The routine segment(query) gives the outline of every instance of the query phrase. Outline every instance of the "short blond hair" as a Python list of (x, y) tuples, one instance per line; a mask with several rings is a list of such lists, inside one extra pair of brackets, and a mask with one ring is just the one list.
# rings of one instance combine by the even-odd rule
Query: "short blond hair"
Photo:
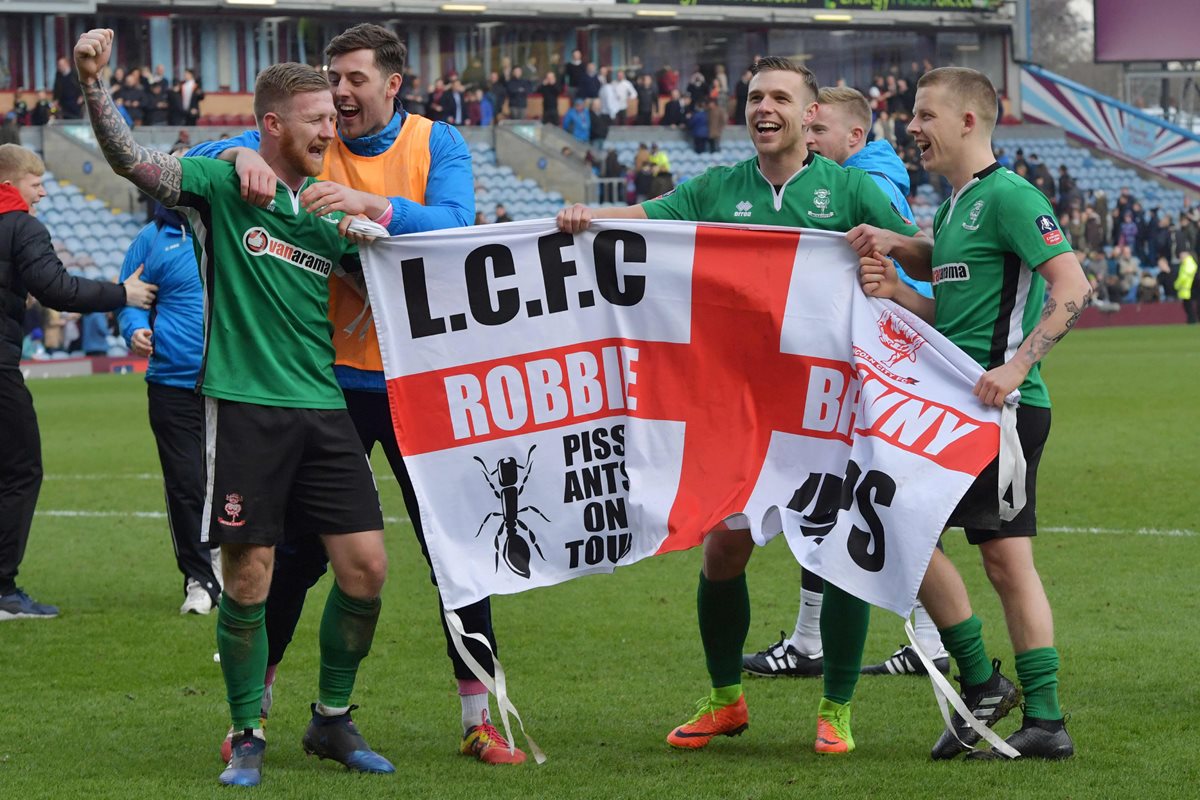
[(917, 83), (917, 89), (932, 86), (945, 86), (950, 96), (957, 99), (962, 105), (975, 112), (980, 121), (989, 133), (996, 127), (998, 111), (996, 90), (988, 77), (977, 70), (961, 67), (940, 67), (925, 73)]
[(327, 76), (321, 71), (307, 65), (294, 62), (285, 62), (270, 66), (259, 73), (255, 83), (254, 112), (256, 119), (260, 125), (266, 113), (280, 113), (289, 106), (294, 95), (331, 90)]
[(16, 144), (7, 143), (0, 146), (0, 182), (18, 180), (29, 174), (38, 175), (44, 174), (45, 170), (44, 162), (35, 152)]
[(864, 131), (870, 130), (872, 123), (872, 114), (866, 98), (862, 93), (852, 87), (827, 87), (821, 89), (817, 98), (818, 104), (822, 106), (831, 105), (842, 106), (852, 121), (861, 125)]

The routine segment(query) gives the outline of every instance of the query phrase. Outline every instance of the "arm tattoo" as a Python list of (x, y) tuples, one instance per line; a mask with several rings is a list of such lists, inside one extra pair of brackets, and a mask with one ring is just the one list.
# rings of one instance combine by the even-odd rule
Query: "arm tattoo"
[(1040, 322), (1045, 322), (1054, 312), (1057, 308), (1057, 303), (1053, 297), (1049, 297), (1046, 301), (1041, 315)]
[(1069, 300), (1065, 302), (1064, 309), (1070, 314), (1064, 323), (1063, 329), (1057, 332), (1049, 332), (1044, 325), (1057, 309), (1057, 302), (1052, 298), (1048, 298), (1042, 313), (1041, 321), (1029, 337), (1030, 346), (1025, 353), (1025, 358), (1031, 365), (1041, 360), (1053, 346), (1063, 339), (1077, 323), (1080, 316), (1092, 299), (1093, 293), (1089, 288), (1079, 301)]
[(105, 158), (116, 173), (126, 178), (139, 188), (169, 207), (177, 205), (181, 193), (182, 168), (179, 160), (170, 155), (147, 148), (137, 143), (113, 101), (103, 80), (95, 79), (82, 85), (87, 108), (98, 144)]

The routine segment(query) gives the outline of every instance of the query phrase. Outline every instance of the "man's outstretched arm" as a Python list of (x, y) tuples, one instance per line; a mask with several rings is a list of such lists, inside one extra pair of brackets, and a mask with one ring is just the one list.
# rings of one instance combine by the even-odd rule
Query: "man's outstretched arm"
[(181, 190), (182, 168), (177, 158), (139, 145), (120, 114), (100, 73), (111, 57), (113, 33), (110, 29), (94, 29), (83, 34), (75, 46), (74, 57), (84, 100), (97, 142), (106, 160), (116, 173), (129, 180), (136, 186), (169, 207), (177, 205)]
[(1000, 407), (1009, 393), (1020, 386), (1033, 366), (1040, 362), (1049, 351), (1070, 332), (1093, 297), (1092, 289), (1074, 252), (1065, 252), (1054, 256), (1037, 268), (1046, 281), (1049, 291), (1039, 322), (1007, 362), (984, 373), (979, 379), (973, 392), (985, 404)]

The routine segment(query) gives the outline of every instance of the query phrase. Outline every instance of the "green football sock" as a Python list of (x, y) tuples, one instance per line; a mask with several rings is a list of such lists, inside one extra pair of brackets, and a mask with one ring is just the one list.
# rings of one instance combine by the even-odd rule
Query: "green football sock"
[(1024, 694), (1026, 716), (1046, 720), (1060, 720), (1064, 717), (1059, 704), (1057, 689), (1058, 685), (1057, 673), (1059, 666), (1059, 655), (1055, 647), (1043, 647), (1034, 649), (1015, 655), (1015, 661), (1018, 678)]
[(227, 690), (227, 697), (235, 730), (260, 727), (260, 716), (268, 654), (268, 642), (265, 624), (265, 602), (243, 606), (232, 600), (228, 594), (221, 594), (217, 618), (217, 646)]
[(982, 622), (973, 614), (964, 621), (939, 630), (944, 647), (954, 658), (960, 672), (963, 686), (977, 686), (986, 682), (990, 679), (994, 671), (991, 661), (987, 655), (982, 636)]
[(345, 595), (335, 581), (328, 596), (319, 631), (320, 655), (320, 667), (318, 689), (318, 701), (325, 706), (339, 708), (348, 706), (360, 663), (370, 651), (381, 607), (380, 599), (361, 600)]
[(862, 667), (862, 659), (870, 617), (870, 605), (826, 581), (824, 589), (821, 622), (821, 633), (824, 656), (824, 697), (836, 703), (845, 704), (851, 702)]
[(734, 685), (712, 688), (710, 692), (710, 700), (713, 705), (719, 707), (727, 706), (737, 702), (739, 698), (743, 695), (743, 686), (739, 683)]
[(713, 687), (729, 687), (741, 684), (742, 652), (750, 626), (750, 603), (745, 573), (726, 581), (709, 581), (701, 572), (697, 595), (698, 621), (708, 669)]

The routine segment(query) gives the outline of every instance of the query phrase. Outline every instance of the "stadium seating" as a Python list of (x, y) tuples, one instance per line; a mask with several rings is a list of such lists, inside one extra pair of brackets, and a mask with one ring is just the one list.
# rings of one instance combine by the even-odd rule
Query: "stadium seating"
[(563, 197), (559, 192), (543, 190), (533, 178), (519, 179), (510, 167), (497, 165), (494, 149), (486, 143), (476, 143), (471, 147), (477, 211), (482, 211), (489, 222), (495, 222), (495, 207), (498, 203), (504, 205), (509, 215), (514, 221), (554, 216), (564, 203)]
[(1169, 215), (1176, 220), (1184, 205), (1185, 192), (1181, 189), (1168, 188), (1158, 181), (1143, 178), (1133, 169), (1121, 166), (1109, 159), (1094, 155), (1088, 150), (1065, 141), (1036, 139), (1006, 139), (995, 143), (1011, 154), (1021, 147), (1027, 156), (1035, 153), (1057, 180), (1060, 165), (1066, 165), (1082, 191), (1104, 190), (1111, 201), (1118, 195), (1121, 187), (1128, 186), (1146, 211), (1158, 207), (1161, 213)]
[[(484, 143), (476, 143), (472, 147), (477, 209), (483, 212), (489, 222), (494, 222), (494, 208), (497, 203), (503, 204), (513, 220), (533, 219), (553, 216), (563, 206), (563, 198), (560, 192), (543, 190), (533, 178), (518, 178), (509, 166), (497, 165), (494, 148)], [(713, 164), (731, 164), (752, 156), (754, 151), (748, 140), (725, 144), (719, 153), (696, 154), (690, 145), (681, 141), (659, 143), (668, 156), (677, 183), (696, 176)], [(609, 147), (616, 150), (622, 164), (631, 169), (637, 148), (637, 142), (609, 142)]]
[[(1185, 193), (1182, 189), (1168, 188), (1158, 181), (1143, 178), (1133, 169), (1122, 166), (1111, 160), (1063, 140), (1040, 138), (1006, 138), (996, 140), (995, 145), (1012, 157), (1018, 148), (1023, 150), (1026, 157), (1036, 154), (1057, 182), (1060, 165), (1064, 165), (1085, 195), (1090, 191), (1104, 191), (1109, 199), (1111, 209), (1120, 189), (1127, 186), (1147, 211), (1156, 208), (1176, 221), (1184, 207)], [(915, 222), (927, 231), (931, 228), (933, 217), (940, 200), (934, 187), (927, 184), (919, 186), (912, 201)]]
[[(676, 183), (681, 183), (704, 172), (709, 166), (733, 164), (753, 156), (755, 151), (749, 139), (723, 142), (720, 152), (697, 154), (689, 143), (679, 140), (672, 139), (664, 142), (658, 142), (659, 148), (667, 154)], [(610, 147), (616, 149), (619, 161), (628, 167), (632, 168), (639, 143), (631, 142), (610, 143)]]
[(56, 250), (65, 267), (73, 274), (90, 279), (117, 280), (127, 247), (142, 226), (132, 214), (114, 212), (100, 200), (86, 196), (74, 185), (56, 180), (52, 172), (47, 171), (43, 180), (48, 193), (38, 206), (38, 216), (50, 232)]

